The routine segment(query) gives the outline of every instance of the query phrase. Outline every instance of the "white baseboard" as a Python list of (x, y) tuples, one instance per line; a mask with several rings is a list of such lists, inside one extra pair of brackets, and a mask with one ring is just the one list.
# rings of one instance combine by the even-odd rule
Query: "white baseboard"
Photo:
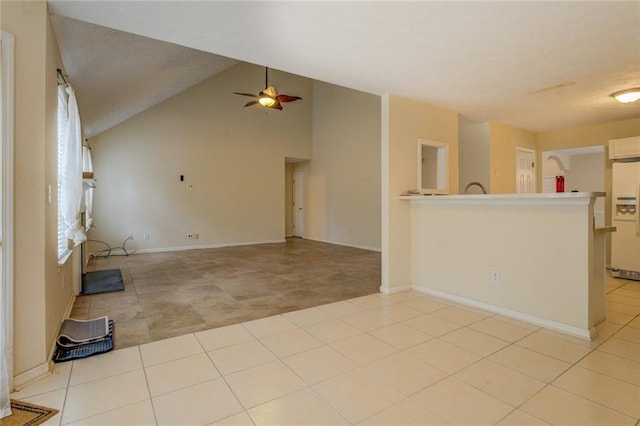
[(50, 375), (50, 363), (46, 362), (35, 367), (29, 370), (14, 377), (14, 390), (18, 391), (26, 387), (32, 383), (37, 381)]
[(317, 239), (306, 236), (303, 237), (303, 239), (331, 244), (349, 247), (365, 250), (378, 252), (382, 252), (380, 248), (374, 248), (366, 246), (357, 245), (340, 242), (330, 241), (332, 240)]
[(448, 293), (418, 285), (412, 285), (411, 288), (416, 291), (437, 297), (502, 315), (546, 328), (552, 329), (563, 333), (589, 340), (593, 340), (597, 335), (597, 330), (593, 327), (589, 329), (584, 329), (555, 321), (516, 311), (499, 306)]
[(222, 243), (199, 245), (186, 246), (168, 247), (152, 248), (138, 249), (134, 252), (139, 253), (156, 253), (163, 252), (180, 251), (202, 249), (220, 248), (253, 245), (283, 243), (287, 241), (283, 239), (282, 240), (264, 241), (258, 241), (250, 242)]

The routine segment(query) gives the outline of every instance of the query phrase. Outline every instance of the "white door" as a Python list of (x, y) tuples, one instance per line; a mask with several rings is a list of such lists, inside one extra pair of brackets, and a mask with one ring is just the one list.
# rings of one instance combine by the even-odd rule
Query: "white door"
[(536, 193), (535, 170), (535, 151), (522, 148), (516, 148), (516, 193)]
[(303, 237), (304, 231), (304, 175), (300, 172), (293, 173), (293, 235), (297, 237)]

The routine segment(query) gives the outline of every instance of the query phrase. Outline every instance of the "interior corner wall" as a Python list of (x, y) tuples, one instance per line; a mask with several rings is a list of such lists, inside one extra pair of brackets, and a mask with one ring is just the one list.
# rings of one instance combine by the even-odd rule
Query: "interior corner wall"
[(382, 117), (387, 121), (383, 125), (382, 146), (383, 218), (382, 251), (382, 291), (389, 292), (405, 288), (411, 284), (411, 213), (409, 201), (399, 199), (402, 192), (416, 187), (418, 180), (418, 156), (417, 143), (420, 138), (449, 143), (449, 188), (458, 188), (458, 113), (394, 95), (389, 95), (383, 99)]
[[(61, 288), (57, 267), (57, 207), (55, 190), (57, 177), (57, 85), (55, 68), (60, 64), (58, 48), (51, 29), (45, 1), (19, 2), (1, 1), (1, 28), (15, 36), (14, 172), (14, 232), (16, 236), (14, 247), (14, 354), (13, 373), (16, 378), (47, 372), (49, 353), (66, 307), (72, 299), (71, 286)], [(48, 185), (53, 187), (52, 203), (47, 202)], [(71, 262), (62, 269), (62, 273), (71, 273)], [(16, 379), (15, 384), (19, 385), (20, 380)]]
[(379, 251), (381, 234), (380, 179), (380, 97), (323, 82), (313, 81), (313, 152), (311, 161), (296, 164), (296, 172), (303, 172), (305, 185), (304, 214), (304, 236), (309, 239)]
[(490, 191), (490, 157), (489, 134), (489, 122), (477, 121), (460, 117), (459, 122), (459, 192), (463, 194), (465, 185), (471, 182), (480, 182), (489, 193)]
[[(311, 157), (311, 132), (312, 80), (270, 69), (270, 81), (284, 93), (301, 96), (303, 100), (285, 104), (282, 111), (265, 109), (259, 106), (242, 108), (248, 99), (235, 95), (234, 91), (257, 93), (262, 87), (265, 68), (243, 63), (226, 70), (143, 112), (90, 140), (97, 189), (94, 196), (94, 229), (90, 234), (90, 239), (108, 242), (113, 247), (119, 246), (131, 234), (134, 240), (127, 243), (127, 248), (153, 251), (285, 241), (285, 157), (306, 158)], [(89, 251), (104, 249), (105, 245), (91, 244)], [(198, 234), (199, 239), (188, 239), (187, 234)]]
[[(535, 133), (515, 128), (505, 125), (497, 123), (489, 123), (489, 130), (490, 158), (490, 182), (491, 192), (497, 194), (511, 193), (516, 193), (516, 171), (515, 148), (523, 148), (537, 150), (536, 137)], [(536, 168), (536, 177), (540, 174), (538, 170), (540, 167)], [(541, 188), (539, 181), (536, 187)]]

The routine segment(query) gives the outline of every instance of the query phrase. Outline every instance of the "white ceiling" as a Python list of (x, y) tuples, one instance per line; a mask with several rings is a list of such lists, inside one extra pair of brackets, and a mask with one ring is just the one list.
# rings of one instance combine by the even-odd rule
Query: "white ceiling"
[(620, 105), (609, 96), (614, 91), (640, 86), (640, 1), (512, 1), (485, 2), (429, 1), (310, 1), (298, 2), (264, 1), (162, 1), (48, 0), (66, 71), (77, 90), (83, 121), (90, 137), (168, 96), (164, 89), (170, 86), (175, 93), (234, 64), (234, 60), (250, 62), (377, 95), (396, 94), (454, 110), (471, 119), (499, 122), (523, 129), (541, 131), (640, 117), (640, 103)]

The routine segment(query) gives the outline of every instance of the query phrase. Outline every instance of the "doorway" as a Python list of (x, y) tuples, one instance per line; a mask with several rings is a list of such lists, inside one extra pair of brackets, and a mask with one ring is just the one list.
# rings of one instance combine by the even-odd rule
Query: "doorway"
[(293, 197), (292, 201), (293, 211), (293, 236), (298, 237), (303, 237), (304, 233), (304, 174), (301, 172), (293, 172)]
[(536, 193), (535, 165), (535, 158), (536, 152), (537, 151), (518, 147), (516, 149), (516, 193)]

